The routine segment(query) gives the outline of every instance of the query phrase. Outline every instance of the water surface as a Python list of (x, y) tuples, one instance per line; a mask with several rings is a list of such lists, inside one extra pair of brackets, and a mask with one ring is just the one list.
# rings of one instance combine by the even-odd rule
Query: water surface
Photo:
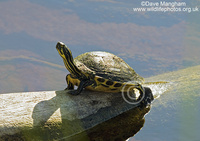
[[(132, 8), (144, 8), (139, 1), (126, 0), (126, 1), (119, 0), (115, 1), (89, 0), (85, 1), (77, 0), (58, 1), (52, 0), (47, 1), (15, 0), (2, 0), (0, 3), (0, 93), (35, 91), (60, 90), (66, 88), (65, 76), (68, 72), (65, 68), (62, 61), (55, 48), (57, 41), (63, 41), (71, 50), (74, 57), (86, 52), (93, 51), (106, 51), (117, 55), (125, 60), (137, 73), (146, 78), (152, 76), (178, 70), (192, 66), (200, 65), (199, 49), (200, 41), (200, 19), (198, 11), (188, 12), (134, 12)], [(199, 123), (197, 119), (199, 115), (198, 103), (199, 99), (199, 88), (195, 86), (199, 85), (199, 79), (195, 80), (195, 74), (193, 79), (194, 83), (188, 80), (186, 75), (184, 79), (180, 81), (182, 86), (161, 96), (153, 103), (151, 112), (146, 117), (146, 122), (144, 127), (134, 138), (138, 140), (194, 140), (199, 138), (198, 131)], [(191, 8), (200, 7), (199, 0), (185, 0), (186, 8)], [(169, 81), (174, 80), (174, 76), (169, 76)], [(170, 3), (175, 1), (169, 0)]]

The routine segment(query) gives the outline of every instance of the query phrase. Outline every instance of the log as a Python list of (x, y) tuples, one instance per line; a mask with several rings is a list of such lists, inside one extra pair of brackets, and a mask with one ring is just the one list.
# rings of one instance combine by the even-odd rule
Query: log
[[(126, 102), (122, 97), (121, 93), (108, 93), (98, 92), (84, 91), (78, 96), (67, 94), (67, 91), (45, 91), (41, 92), (12, 93), (6, 94), (0, 94), (0, 134), (0, 140), (111, 140), (120, 139), (124, 140), (138, 132), (144, 124), (144, 115), (150, 110), (150, 106), (144, 106), (143, 102), (132, 104)], [(145, 88), (145, 96), (143, 101), (148, 101), (150, 104), (153, 98), (150, 88)]]

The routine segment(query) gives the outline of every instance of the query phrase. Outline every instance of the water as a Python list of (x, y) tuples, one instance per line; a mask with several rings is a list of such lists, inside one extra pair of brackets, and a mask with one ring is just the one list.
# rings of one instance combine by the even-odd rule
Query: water
[(172, 99), (166, 104), (168, 105), (163, 105), (162, 101), (165, 101), (165, 96), (163, 96), (157, 101), (156, 101), (152, 104), (152, 108), (150, 113), (146, 116), (146, 122), (143, 128), (133, 139), (147, 141), (152, 141), (159, 140), (157, 141), (166, 140), (180, 140), (189, 141), (187, 140), (197, 141), (200, 137), (198, 133), (199, 129), (199, 125), (198, 118), (200, 115), (199, 111), (199, 107), (197, 107), (199, 104), (199, 96), (198, 98), (194, 97), (190, 97), (190, 99), (185, 99), (184, 101), (180, 100), (176, 101), (177, 100)]
[[(15, 0), (13, 1), (0, 1), (0, 93), (35, 91), (60, 90), (66, 88), (65, 76), (68, 72), (65, 68), (62, 61), (55, 48), (56, 43), (60, 41), (64, 42), (71, 50), (74, 57), (86, 52), (93, 51), (106, 51), (117, 55), (122, 58), (140, 75), (146, 78), (168, 72), (180, 70), (187, 67), (200, 65), (199, 49), (200, 39), (200, 26), (199, 12), (136, 12), (132, 11), (133, 8), (142, 7), (140, 2), (132, 1), (102, 1), (96, 0), (83, 2), (79, 0), (59, 1), (52, 0), (46, 1)], [(144, 126), (141, 131), (134, 136), (134, 140), (196, 140), (200, 138), (198, 133), (200, 125), (198, 120), (199, 114), (199, 73), (195, 68), (185, 73), (182, 71), (175, 74), (157, 76), (148, 80), (150, 82), (164, 81), (171, 82), (166, 85), (149, 85), (152, 89), (156, 100), (153, 102), (151, 110), (146, 116), (146, 121)], [(194, 1), (185, 0), (187, 7), (195, 7), (200, 5), (198, 1)]]
[(190, 68), (176, 72), (166, 74), (151, 78), (154, 79), (163, 79), (173, 81), (172, 85), (168, 88), (170, 89), (164, 93), (157, 99), (156, 99), (152, 105), (151, 112), (146, 116), (146, 120), (145, 124), (143, 128), (134, 138), (135, 140), (152, 141), (159, 140), (157, 141), (174, 140), (183, 140), (185, 141), (190, 140), (195, 141), (199, 140), (200, 136), (198, 132), (199, 130), (200, 124), (198, 121), (200, 114), (199, 102), (200, 98), (199, 88), (200, 80), (200, 75), (199, 71), (200, 66)]

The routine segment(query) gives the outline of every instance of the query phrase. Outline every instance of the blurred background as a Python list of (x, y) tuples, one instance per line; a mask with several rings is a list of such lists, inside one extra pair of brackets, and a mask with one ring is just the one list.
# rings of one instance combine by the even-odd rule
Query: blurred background
[[(178, 8), (193, 8), (197, 11), (185, 12), (163, 12), (159, 11), (153, 12), (148, 11), (139, 12), (133, 10), (133, 8), (149, 8), (141, 5), (141, 1), (133, 0), (58, 0), (0, 0), (0, 94), (5, 93), (37, 91), (61, 90), (66, 88), (65, 77), (68, 73), (55, 47), (58, 41), (64, 42), (71, 50), (74, 57), (86, 52), (95, 51), (105, 51), (110, 52), (122, 58), (140, 75), (146, 78), (167, 72), (175, 71), (192, 66), (200, 65), (200, 59), (199, 55), (200, 51), (200, 12), (197, 10), (200, 6), (200, 0), (169, 0), (166, 2), (185, 2), (187, 6), (182, 6)], [(146, 117), (146, 122), (144, 127), (135, 137), (129, 140), (157, 141), (174, 140), (192, 140), (199, 139), (199, 91), (198, 87), (199, 79), (195, 81), (186, 83), (181, 90), (179, 89), (170, 94), (162, 96), (153, 103), (151, 111)]]
[[(198, 65), (200, 61), (199, 53), (200, 37), (200, 19), (199, 12), (134, 12), (133, 8), (141, 7), (141, 1), (125, 0), (127, 1), (117, 0), (88, 0), (84, 1), (78, 0), (62, 0), (58, 1), (54, 0), (43, 1), (35, 0), (1, 0), (0, 3), (0, 93), (49, 90), (58, 90), (66, 87), (65, 80), (65, 76), (68, 72), (65, 68), (61, 58), (58, 54), (55, 48), (57, 41), (62, 41), (71, 49), (74, 57), (86, 52), (95, 51), (105, 51), (110, 52), (124, 59), (130, 66), (134, 68), (137, 73), (144, 77), (160, 74), (165, 72), (172, 71), (191, 66)], [(199, 0), (192, 1), (184, 0), (188, 7), (194, 7), (199, 6)]]

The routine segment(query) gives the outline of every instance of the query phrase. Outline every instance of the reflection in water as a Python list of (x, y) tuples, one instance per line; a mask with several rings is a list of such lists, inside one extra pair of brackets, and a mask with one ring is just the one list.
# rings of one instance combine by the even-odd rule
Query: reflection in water
[[(112, 97), (112, 99), (111, 106), (106, 107), (101, 109), (95, 114), (93, 114), (84, 118), (80, 120), (75, 120), (74, 122), (67, 120), (66, 119), (62, 113), (64, 113), (65, 108), (61, 109), (61, 115), (63, 115), (62, 120), (62, 124), (63, 130), (62, 128), (63, 138), (60, 140), (79, 141), (87, 140), (98, 141), (110, 141), (115, 140), (119, 141), (122, 140), (122, 141), (127, 139), (130, 137), (135, 135), (143, 126), (145, 121), (144, 116), (145, 114), (149, 112), (150, 108), (150, 104), (152, 100), (153, 100), (153, 96), (151, 91), (149, 88), (145, 87), (145, 95), (144, 99), (140, 104), (136, 105), (131, 105), (125, 102), (121, 96), (122, 95), (117, 96), (117, 98), (115, 93)], [(88, 130), (86, 130), (78, 133), (72, 136), (69, 136), (69, 132), (65, 128), (68, 127), (72, 125), (73, 123), (73, 129), (74, 127), (76, 131), (77, 129), (78, 128), (83, 128), (83, 127)], [(97, 120), (99, 124), (88, 129), (88, 125), (93, 125)], [(117, 116), (113, 116), (116, 111), (122, 114), (117, 114)], [(98, 100), (95, 98), (97, 101), (92, 105), (95, 106), (95, 104), (99, 104)], [(145, 104), (149, 103), (149, 105), (144, 107), (144, 102)], [(105, 120), (108, 116), (110, 120)], [(100, 122), (103, 120), (104, 118), (104, 122)], [(82, 127), (80, 127), (80, 121)], [(122, 112), (122, 111), (126, 111), (127, 112)]]
[(89, 140), (96, 141), (119, 141), (123, 141), (136, 134), (143, 126), (145, 121), (144, 116), (150, 109), (150, 107), (146, 108), (146, 107), (143, 108), (137, 107), (135, 108), (130, 110), (114, 118), (113, 118), (86, 131), (69, 138), (68, 139), (72, 141), (76, 140), (77, 141)]
[[(33, 137), (38, 139), (36, 140), (55, 140), (78, 141), (90, 141), (88, 140), (97, 141), (110, 141), (114, 140), (119, 141), (123, 141), (134, 135), (143, 127), (145, 120), (144, 116), (149, 112), (150, 108), (150, 106), (146, 107), (136, 107), (128, 111), (121, 114), (120, 115), (100, 124), (99, 124), (94, 127), (84, 131), (77, 133), (73, 134), (71, 129), (73, 128), (76, 130), (82, 130), (83, 126), (82, 120), (74, 120), (72, 121), (65, 119), (62, 120), (62, 124), (58, 127), (57, 125), (51, 125), (45, 124), (43, 127), (39, 128), (34, 128), (31, 135)], [(29, 135), (26, 139), (30, 139), (30, 132), (26, 135)], [(70, 129), (68, 128), (71, 127)]]

